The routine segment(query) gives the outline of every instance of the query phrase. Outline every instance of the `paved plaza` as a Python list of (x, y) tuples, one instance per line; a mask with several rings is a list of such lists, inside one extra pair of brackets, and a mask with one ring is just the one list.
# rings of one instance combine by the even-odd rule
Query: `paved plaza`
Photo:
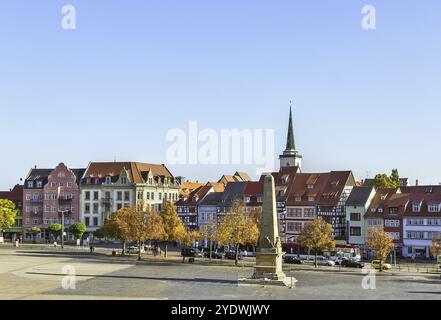
[[(399, 275), (383, 274), (376, 277), (376, 290), (363, 290), (362, 285), (364, 274), (357, 270), (350, 270), (343, 272), (318, 271), (294, 268), (293, 274), (299, 281), (294, 289), (273, 287), (239, 286), (237, 279), (252, 275), (252, 268), (248, 267), (239, 268), (231, 266), (210, 266), (198, 264), (183, 264), (172, 258), (170, 262), (149, 259), (139, 263), (133, 258), (112, 257), (103, 253), (92, 255), (85, 251), (39, 249), (16, 249), (0, 247), (0, 299), (125, 299), (136, 299), (205, 300), (237, 300), (286, 299), (300, 300), (343, 299), (356, 300), (371, 299), (375, 300), (400, 299), (414, 300), (419, 299), (441, 299), (441, 281), (439, 276), (422, 274), (418, 275), (403, 274)], [(75, 270), (75, 289), (67, 290), (63, 288), (67, 270)]]

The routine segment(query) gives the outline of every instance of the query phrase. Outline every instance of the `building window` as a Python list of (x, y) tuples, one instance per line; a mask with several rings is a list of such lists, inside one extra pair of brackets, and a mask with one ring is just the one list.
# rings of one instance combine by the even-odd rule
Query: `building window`
[(159, 192), (159, 200), (162, 200), (162, 194), (163, 193)]
[(359, 213), (351, 213), (350, 216), (350, 220), (353, 221), (361, 221), (361, 214)]
[(314, 202), (315, 201), (315, 197), (310, 196), (309, 198), (308, 196), (308, 201), (310, 202)]
[(121, 184), (125, 185), (129, 182), (128, 181), (126, 177), (122, 177), (121, 180)]
[(313, 208), (305, 208), (304, 211), (304, 217), (309, 217), (307, 218), (314, 217), (315, 217), (315, 209)]
[(99, 193), (100, 192), (96, 191), (94, 193), (94, 198), (93, 199), (94, 201), (98, 201), (99, 199)]
[(98, 219), (99, 218), (95, 217), (93, 219), (93, 226), (98, 226)]
[(128, 191), (127, 190), (124, 194), (124, 201), (130, 201), (130, 192)]
[(300, 233), (302, 229), (302, 223), (300, 222), (287, 222), (287, 231), (290, 232), (296, 233)]
[(298, 217), (302, 217), (302, 208), (288, 208), (287, 211), (287, 217), (290, 218)]
[(421, 206), (418, 204), (413, 204), (413, 205), (412, 209), (413, 207), (413, 212), (420, 212), (421, 210)]
[(86, 203), (85, 206), (85, 213), (88, 214), (90, 213), (90, 204)]
[(146, 194), (147, 200), (150, 200), (150, 192), (147, 192)]
[(123, 192), (119, 191), (117, 193), (117, 201), (122, 201), (122, 193)]
[(111, 183), (111, 177), (110, 176), (106, 176), (105, 179), (105, 184), (110, 185)]
[(93, 212), (94, 214), (98, 214), (99, 212), (99, 205), (98, 203), (94, 203), (93, 206)]
[(394, 215), (398, 214), (398, 208), (394, 207), (390, 207), (392, 208), (389, 208), (389, 214)]
[(29, 181), (27, 184), (28, 188), (33, 188), (34, 185), (33, 181)]
[(351, 227), (350, 230), (350, 235), (353, 236), (361, 236), (361, 227)]
[(120, 203), (118, 203), (117, 206), (117, 210), (120, 210), (122, 208), (122, 204)]
[(85, 193), (85, 200), (89, 201), (90, 199), (90, 192), (88, 191), (86, 192)]
[(86, 226), (90, 226), (90, 219), (91, 218), (87, 217), (86, 216), (85, 221)]
[(37, 181), (36, 183), (36, 187), (38, 188), (42, 188), (42, 182), (41, 181)]

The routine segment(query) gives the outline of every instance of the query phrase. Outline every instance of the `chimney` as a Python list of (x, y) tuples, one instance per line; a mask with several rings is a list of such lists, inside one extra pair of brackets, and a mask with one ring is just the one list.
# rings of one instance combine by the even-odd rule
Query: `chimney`
[(417, 178), (415, 184), (417, 186), (419, 186), (419, 180)]
[(36, 166), (35, 164), (34, 169), (37, 169), (37, 165)]

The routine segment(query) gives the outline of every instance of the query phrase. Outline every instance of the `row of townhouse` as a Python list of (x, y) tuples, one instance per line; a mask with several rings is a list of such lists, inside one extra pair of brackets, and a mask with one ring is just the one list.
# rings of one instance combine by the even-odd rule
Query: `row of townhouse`
[(125, 207), (150, 208), (161, 211), (164, 201), (174, 202), (178, 200), (181, 181), (181, 177), (174, 177), (170, 171), (163, 165), (134, 162), (91, 162), (86, 169), (69, 169), (65, 164), (61, 163), (54, 169), (44, 169), (34, 168), (30, 170), (24, 182), (22, 193), (23, 229), (22, 234), (25, 239), (30, 240), (34, 236), (28, 231), (33, 227), (41, 228), (41, 234), (36, 237), (41, 241), (50, 239), (48, 228), (51, 224), (60, 223), (63, 214), (66, 227), (80, 221), (87, 225), (87, 231), (91, 234), (102, 226), (111, 213)]
[(346, 217), (350, 234), (348, 242), (368, 249), (366, 243), (371, 228), (376, 227), (382, 229), (390, 235), (394, 240), (395, 249), (398, 255), (409, 257), (413, 256), (429, 258), (432, 239), (441, 235), (441, 186), (404, 186), (399, 188), (383, 189), (376, 189), (372, 187), (355, 187), (347, 203)]

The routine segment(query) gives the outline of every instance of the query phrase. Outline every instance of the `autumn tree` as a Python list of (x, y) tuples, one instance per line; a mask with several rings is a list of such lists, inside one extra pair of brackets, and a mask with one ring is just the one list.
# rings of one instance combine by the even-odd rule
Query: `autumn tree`
[(157, 213), (152, 210), (146, 211), (138, 211), (133, 208), (123, 208), (119, 210), (115, 220), (118, 231), (126, 241), (132, 241), (138, 243), (138, 260), (141, 260), (141, 245), (144, 240), (155, 240), (160, 239), (164, 236), (164, 231), (161, 218)]
[(432, 240), (432, 243), (430, 247), (430, 254), (434, 257), (436, 258), (437, 256), (441, 255), (441, 235), (436, 237), (435, 236)]
[(17, 210), (15, 205), (12, 201), (4, 199), (0, 199), (0, 225), (1, 231), (2, 233), (4, 229), (8, 229), (11, 228), (14, 224), (15, 220), (18, 210)]
[(124, 211), (121, 209), (116, 212), (109, 216), (109, 217), (105, 222), (103, 226), (96, 232), (96, 236), (100, 237), (101, 236), (102, 236), (109, 239), (116, 239), (121, 241), (122, 245), (122, 255), (125, 255), (126, 249), (126, 244), (128, 240), (124, 237), (125, 235), (121, 233), (119, 227), (118, 229), (117, 219), (122, 219), (119, 216), (124, 214)]
[(315, 255), (315, 268), (318, 268), (318, 264), (317, 257), (319, 251), (328, 250), (333, 250), (335, 247), (335, 242), (333, 238), (333, 230), (332, 225), (328, 223), (322, 218), (318, 216), (318, 218), (306, 224), (302, 230), (298, 237), (298, 242), (310, 250), (313, 250)]
[(168, 243), (175, 241), (180, 242), (185, 239), (186, 235), (186, 231), (184, 226), (177, 213), (175, 207), (172, 203), (166, 202), (160, 215), (162, 219), (162, 222), (164, 230), (164, 235), (163, 239), (165, 242), (165, 258), (169, 257), (168, 256)]
[(247, 216), (241, 205), (241, 201), (234, 201), (231, 210), (221, 218), (217, 231), (216, 239), (224, 245), (231, 244), (235, 246), (235, 253), (236, 255), (235, 262), (238, 266), (239, 253), (239, 249), (241, 245), (251, 244), (254, 245), (257, 243), (259, 236), (259, 230), (255, 221)]
[(390, 235), (385, 232), (380, 228), (370, 228), (368, 231), (369, 235), (367, 241), (368, 247), (376, 252), (377, 257), (380, 261), (380, 272), (384, 271), (382, 265), (387, 258), (390, 253), (394, 248), (393, 239)]

